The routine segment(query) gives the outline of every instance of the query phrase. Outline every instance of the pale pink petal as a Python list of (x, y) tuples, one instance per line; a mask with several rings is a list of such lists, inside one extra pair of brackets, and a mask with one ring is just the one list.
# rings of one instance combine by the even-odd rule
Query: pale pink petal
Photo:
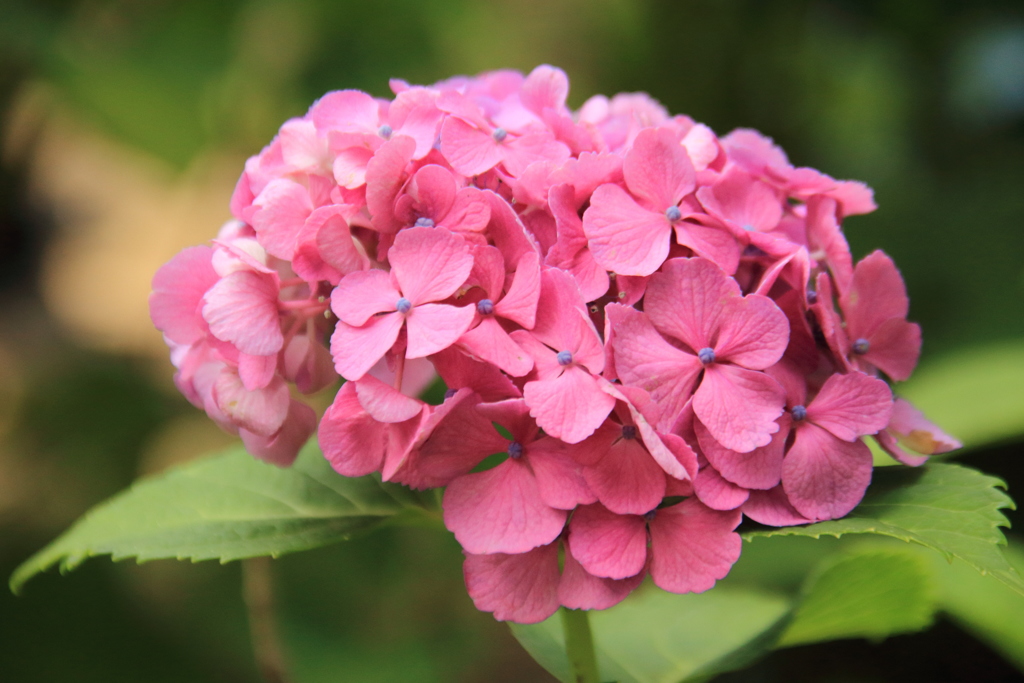
[(362, 132), (376, 130), (379, 118), (379, 105), (371, 96), (363, 92), (354, 90), (331, 91), (322, 97), (310, 108), (309, 116), (319, 132), (324, 133), (331, 131)]
[(415, 150), (415, 141), (410, 137), (397, 135), (382, 145), (366, 166), (366, 205), (370, 214), (373, 228), (381, 233), (393, 233), (403, 227), (397, 220), (394, 214), (394, 201), (406, 179), (405, 172)]
[(369, 268), (369, 260), (364, 252), (358, 249), (349, 228), (348, 220), (350, 210), (348, 206), (330, 205), (315, 210), (307, 220), (306, 227), (315, 229), (315, 243), (321, 257), (324, 261), (338, 270), (342, 275)]
[(459, 477), (450, 483), (445, 491), (443, 503), (445, 524), (466, 551), (473, 554), (506, 553), (522, 553), (555, 540), (561, 532), (566, 520), (567, 512), (549, 507), (541, 498), (535, 478), (525, 463), (510, 458), (492, 469)]
[(715, 439), (728, 449), (745, 453), (770, 443), (771, 435), (780, 430), (776, 420), (783, 413), (784, 397), (781, 386), (768, 375), (736, 366), (713, 363), (705, 368), (704, 377), (694, 396), (693, 403), (694, 412)]
[(883, 431), (874, 436), (879, 446), (887, 453), (897, 461), (907, 466), (916, 467), (921, 465), (928, 461), (929, 455), (913, 454), (902, 448), (898, 439), (887, 431)]
[(619, 437), (610, 446), (600, 460), (584, 469), (584, 476), (588, 485), (603, 505), (614, 513), (643, 515), (656, 507), (665, 495), (666, 479), (663, 471), (635, 436), (627, 439), (621, 436), (621, 427), (612, 427), (619, 432)]
[(740, 555), (742, 540), (734, 530), (741, 520), (740, 511), (713, 511), (694, 498), (689, 498), (678, 504), (657, 510), (654, 519), (649, 522), (651, 541), (651, 554), (650, 571), (655, 585), (665, 590), (677, 593), (702, 592), (713, 587), (716, 581), (726, 576)]
[(716, 136), (710, 128), (703, 124), (696, 124), (687, 132), (682, 141), (682, 145), (686, 149), (696, 171), (703, 171), (719, 156), (721, 149)]
[(892, 414), (893, 402), (892, 393), (886, 382), (859, 372), (853, 372), (848, 374), (834, 374), (829, 377), (817, 395), (806, 408), (808, 420), (826, 429), (842, 440), (851, 442), (863, 435), (873, 434), (886, 427)]
[(294, 172), (319, 173), (329, 166), (329, 153), (325, 139), (318, 138), (316, 128), (312, 121), (300, 119), (291, 119), (281, 126), (278, 137), (284, 162)]
[(373, 419), (385, 423), (403, 422), (411, 419), (420, 413), (424, 404), (416, 399), (403, 394), (374, 377), (367, 375), (355, 383), (357, 396), (361, 405)]
[(220, 411), (233, 423), (258, 435), (271, 436), (280, 429), (288, 413), (290, 400), (287, 384), (280, 377), (276, 377), (264, 388), (252, 391), (245, 389), (237, 373), (225, 368), (217, 377), (213, 385), (212, 397)]
[(404, 296), (410, 300), (415, 307), (423, 303), (443, 300), (452, 295), (467, 279), (472, 269), (473, 259), (465, 240), (448, 230), (419, 227), (401, 231), (397, 236), (388, 256), (392, 266), (392, 272), (399, 285)]
[(244, 428), (239, 430), (239, 435), (248, 453), (261, 460), (282, 467), (291, 466), (302, 447), (317, 429), (317, 416), (314, 410), (300, 401), (291, 400), (287, 417), (283, 425), (274, 435), (267, 437), (250, 432)]
[(394, 285), (389, 274), (381, 270), (355, 271), (345, 276), (331, 294), (331, 309), (340, 320), (352, 326), (362, 326), (377, 314), (396, 311), (396, 305), (402, 294)]
[(827, 431), (813, 424), (805, 423), (796, 428), (796, 437), (783, 463), (782, 485), (790, 502), (799, 513), (814, 521), (840, 518), (850, 512), (861, 500), (871, 480), (873, 458), (869, 448), (859, 440), (852, 443), (838, 439)]
[(784, 414), (780, 419), (780, 430), (773, 435), (770, 443), (746, 453), (735, 452), (724, 447), (715, 440), (705, 426), (697, 420), (693, 423), (701, 450), (709, 462), (726, 480), (746, 489), (770, 489), (777, 485), (781, 478), (785, 444), (790, 431), (788, 416)]
[(402, 108), (401, 98), (407, 93), (402, 93), (396, 99), (389, 110), (389, 118), (392, 122), (394, 129), (394, 134), (412, 137), (416, 142), (416, 146), (413, 159), (422, 159), (432, 150), (438, 134), (442, 114), (431, 101), (423, 100), (407, 112), (396, 113)]
[(677, 205), (682, 198), (695, 189), (695, 175), (694, 168), (686, 149), (672, 131), (666, 128), (658, 129), (649, 128), (641, 131), (636, 137), (630, 151), (626, 154), (623, 166), (625, 182), (631, 193), (647, 204), (647, 208), (660, 212)]
[(571, 554), (589, 573), (602, 578), (622, 579), (634, 576), (644, 568), (647, 555), (647, 536), (645, 519), (638, 515), (620, 515), (610, 512), (600, 504), (583, 506), (576, 510), (570, 523), (568, 543)]
[(596, 261), (605, 269), (619, 274), (644, 276), (654, 273), (668, 257), (672, 225), (664, 215), (650, 211), (640, 206), (627, 192), (617, 185), (607, 184), (596, 188), (583, 218), (583, 225), (591, 253)]
[(570, 444), (580, 442), (598, 428), (614, 407), (615, 399), (603, 392), (597, 380), (590, 373), (578, 366), (570, 366), (558, 378), (527, 382), (524, 388), (524, 398), (538, 424), (545, 432)]
[(185, 249), (161, 267), (153, 277), (151, 294), (149, 299), (150, 315), (155, 326), (169, 339), (178, 344), (191, 344), (203, 338), (207, 331), (198, 310), (203, 296), (219, 279), (212, 266), (213, 250), (204, 245)]
[(349, 189), (356, 189), (364, 186), (367, 181), (367, 170), (370, 161), (374, 156), (374, 150), (361, 146), (351, 146), (337, 152), (331, 167), (332, 175), (339, 186)]
[(360, 379), (394, 344), (405, 320), (403, 315), (396, 312), (374, 318), (363, 327), (355, 327), (339, 320), (331, 339), (331, 353), (335, 363), (335, 370), (343, 377), (352, 381)]
[(478, 610), (493, 613), (495, 620), (522, 623), (535, 623), (543, 621), (556, 612), (559, 606), (558, 591), (559, 579), (558, 544), (550, 544), (522, 554), (501, 554), (481, 555), (467, 554), (464, 564), (464, 576), (468, 592)]
[(667, 261), (660, 272), (652, 276), (647, 286), (645, 297), (645, 311), (658, 331), (674, 337), (687, 344), (695, 352), (713, 346), (714, 337), (726, 313), (725, 302), (740, 295), (739, 285), (714, 264), (702, 258), (680, 258)]
[(219, 339), (234, 344), (240, 352), (255, 355), (272, 355), (283, 347), (283, 337), (277, 303), (279, 291), (276, 277), (244, 270), (232, 273), (215, 284), (204, 296), (203, 316), (209, 325), (211, 333)]
[(475, 310), (473, 306), (456, 307), (443, 304), (425, 304), (414, 307), (406, 318), (408, 341), (406, 358), (421, 358), (438, 352), (454, 344), (472, 325), (475, 315)]
[(240, 353), (238, 361), (238, 373), (245, 388), (250, 391), (266, 387), (275, 375), (277, 368), (277, 354), (263, 356)]
[(702, 503), (715, 510), (733, 510), (745, 503), (749, 496), (749, 490), (726, 480), (721, 475), (713, 466), (707, 466), (700, 470), (693, 483), (695, 493)]
[(789, 324), (785, 315), (769, 297), (752, 294), (742, 298), (732, 298), (725, 302), (718, 338), (714, 348), (717, 360), (725, 360), (755, 370), (763, 370), (779, 361), (786, 349), (789, 341)]
[(896, 398), (893, 408), (892, 416), (886, 431), (895, 435), (899, 438), (902, 445), (906, 446), (919, 453), (931, 455), (948, 452), (962, 447), (961, 442), (944, 432), (906, 399)]
[(489, 170), (502, 161), (503, 155), (500, 146), (491, 135), (467, 123), (460, 118), (448, 117), (441, 126), (440, 139), (440, 149), (445, 158), (457, 172), (465, 176), (475, 176)]
[(569, 89), (569, 81), (564, 71), (549, 65), (541, 65), (532, 70), (523, 83), (519, 94), (522, 104), (528, 109), (540, 116), (546, 108), (557, 110), (564, 108)]
[(253, 201), (254, 211), (251, 221), (260, 243), (271, 255), (290, 261), (296, 247), (296, 240), (314, 207), (308, 189), (290, 179), (278, 178), (270, 181)]
[(750, 497), (741, 509), (744, 515), (761, 524), (779, 527), (805, 524), (811, 521), (799, 513), (789, 502), (781, 485), (766, 491), (756, 490), (750, 492)]
[(301, 393), (306, 394), (314, 393), (337, 381), (338, 377), (334, 370), (332, 357), (328, 348), (317, 338), (319, 334), (315, 330), (312, 338), (306, 334), (295, 335), (284, 349), (282, 373), (286, 380), (293, 382)]
[(585, 570), (570, 552), (565, 555), (563, 572), (558, 589), (559, 602), (569, 609), (600, 610), (606, 609), (619, 603), (641, 584), (646, 574), (642, 569), (637, 575), (624, 579), (612, 579), (596, 577)]
[(481, 320), (479, 325), (463, 334), (458, 340), (458, 344), (476, 357), (494, 364), (513, 377), (520, 377), (527, 374), (534, 367), (534, 361), (526, 351), (516, 343), (494, 318), (489, 317)]
[(570, 155), (570, 149), (564, 143), (557, 141), (551, 133), (544, 132), (524, 135), (515, 139), (508, 139), (502, 144), (498, 145), (499, 150), (502, 154), (502, 164), (512, 177), (519, 177), (530, 164), (540, 161), (550, 160), (561, 161), (568, 159)]
[(495, 306), (495, 315), (514, 321), (527, 329), (533, 328), (536, 320), (536, 313), (541, 287), (540, 256), (534, 252), (527, 252), (519, 260), (512, 283), (507, 293)]
[(471, 187), (467, 187), (459, 190), (449, 211), (437, 226), (458, 232), (482, 232), (486, 227), (490, 219), (491, 212), (489, 199), (481, 190)]

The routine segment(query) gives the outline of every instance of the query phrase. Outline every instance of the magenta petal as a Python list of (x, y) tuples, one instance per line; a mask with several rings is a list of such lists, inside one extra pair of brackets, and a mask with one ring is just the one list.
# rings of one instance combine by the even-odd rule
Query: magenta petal
[(396, 311), (396, 304), (403, 294), (394, 286), (387, 272), (377, 269), (353, 272), (343, 278), (331, 294), (331, 309), (341, 321), (354, 326), (362, 326), (378, 313)]
[(472, 126), (459, 118), (448, 117), (442, 125), (440, 136), (440, 146), (441, 152), (455, 170), (465, 176), (473, 176), (481, 174), (501, 162), (503, 156), (499, 144), (487, 133)]
[(715, 510), (734, 510), (746, 502), (750, 493), (748, 489), (738, 486), (724, 479), (713, 466), (705, 466), (698, 474), (693, 483), (695, 493), (702, 503)]
[(571, 444), (578, 443), (594, 432), (602, 423), (614, 407), (615, 399), (602, 391), (598, 382), (590, 373), (579, 367), (573, 366), (568, 368), (558, 378), (527, 382), (524, 388), (524, 398), (538, 424), (547, 434)]
[(693, 191), (695, 186), (695, 172), (688, 154), (676, 136), (668, 129), (644, 128), (634, 139), (631, 150), (626, 154), (623, 165), (623, 174), (629, 191), (647, 203), (649, 208), (660, 212), (677, 205), (682, 198)]
[(718, 339), (714, 347), (716, 356), (720, 360), (726, 360), (753, 370), (763, 370), (779, 361), (785, 351), (789, 340), (789, 324), (785, 315), (769, 297), (752, 294), (742, 298), (733, 298), (725, 302)]
[(335, 370), (343, 377), (352, 381), (360, 379), (394, 344), (405, 320), (403, 315), (396, 312), (374, 318), (363, 327), (353, 327), (339, 320), (331, 339), (331, 353), (335, 363)]
[(570, 609), (599, 610), (607, 609), (619, 603), (641, 584), (646, 574), (643, 570), (635, 576), (620, 580), (597, 577), (586, 571), (570, 552), (565, 555), (564, 567), (558, 590), (559, 603)]
[(473, 266), (473, 258), (465, 241), (460, 237), (446, 230), (422, 227), (403, 230), (397, 235), (388, 256), (392, 266), (392, 273), (399, 284), (403, 295), (415, 305), (442, 300), (452, 295), (468, 278)]
[(619, 431), (620, 436), (607, 450), (603, 457), (596, 463), (584, 469), (584, 476), (588, 485), (603, 505), (613, 513), (643, 515), (658, 506), (665, 494), (666, 482), (665, 473), (636, 438), (626, 439), (621, 437), (621, 427), (612, 427)]
[(713, 511), (694, 498), (689, 498), (678, 504), (658, 510), (654, 519), (649, 523), (651, 540), (651, 556), (650, 571), (655, 584), (665, 590), (677, 593), (702, 592), (713, 587), (716, 581), (726, 576), (740, 555), (742, 540), (734, 530), (741, 520), (740, 511)]
[(185, 249), (160, 268), (154, 276), (149, 301), (151, 319), (156, 327), (170, 340), (179, 344), (191, 344), (205, 337), (206, 329), (198, 312), (203, 296), (219, 279), (212, 265), (213, 250), (204, 245)]
[(782, 483), (790, 503), (801, 514), (815, 521), (840, 518), (850, 512), (861, 500), (871, 480), (873, 458), (869, 448), (860, 441), (849, 442), (838, 439), (827, 431), (813, 424), (805, 423), (796, 428), (796, 437), (784, 461)]
[(645, 309), (656, 329), (685, 343), (695, 352), (703, 348), (714, 346), (714, 337), (726, 314), (725, 302), (740, 295), (739, 285), (714, 264), (702, 258), (670, 259), (664, 264), (662, 271), (652, 276), (647, 286), (645, 297)]
[(494, 318), (483, 318), (478, 326), (468, 331), (459, 338), (458, 344), (476, 357), (494, 364), (513, 377), (520, 377), (527, 374), (534, 366), (533, 360), (525, 350), (513, 341), (509, 335)]
[(873, 434), (886, 427), (892, 414), (893, 401), (892, 392), (885, 382), (859, 372), (853, 372), (845, 375), (834, 374), (828, 378), (817, 395), (807, 407), (807, 419), (845, 441), (852, 442), (862, 435)]
[(785, 443), (789, 433), (789, 417), (783, 416), (779, 431), (774, 434), (769, 444), (746, 453), (735, 452), (724, 447), (716, 441), (702, 423), (695, 421), (694, 427), (702, 451), (709, 462), (725, 479), (732, 483), (747, 489), (771, 489), (780, 483)]
[(741, 509), (744, 515), (757, 522), (765, 525), (779, 527), (805, 524), (811, 521), (799, 513), (789, 502), (781, 485), (766, 491), (755, 490), (750, 492), (750, 497)]
[(607, 270), (626, 275), (646, 276), (655, 272), (668, 257), (672, 227), (665, 215), (652, 212), (642, 207), (618, 185), (608, 184), (598, 187), (592, 196), (590, 205), (583, 217), (584, 230), (594, 259)]
[(569, 526), (570, 532), (568, 542), (570, 552), (590, 574), (604, 578), (622, 579), (636, 575), (643, 569), (647, 555), (647, 542), (646, 523), (641, 515), (619, 515), (611, 512), (600, 505), (580, 506), (575, 512)]
[(557, 544), (550, 544), (522, 554), (467, 555), (464, 564), (464, 576), (468, 592), (478, 610), (493, 613), (495, 620), (522, 623), (535, 623), (543, 621), (555, 613), (559, 605), (558, 593), (559, 575)]
[(415, 307), (406, 319), (408, 338), (406, 358), (420, 358), (436, 353), (452, 345), (468, 330), (475, 317), (475, 311), (473, 306), (456, 307), (443, 304), (424, 304)]
[(272, 355), (283, 347), (283, 338), (277, 305), (278, 289), (276, 277), (246, 270), (232, 272), (223, 278), (208, 291), (204, 299), (203, 316), (209, 324), (211, 333), (219, 339), (234, 344), (240, 352), (255, 355)]
[(704, 377), (694, 396), (693, 403), (694, 412), (715, 439), (728, 449), (744, 453), (769, 444), (772, 435), (780, 429), (775, 420), (783, 413), (784, 397), (780, 384), (766, 374), (724, 364), (712, 364), (705, 369)]
[(459, 477), (449, 484), (445, 491), (443, 505), (445, 524), (466, 551), (473, 554), (506, 553), (522, 553), (555, 540), (563, 529), (567, 515), (566, 511), (553, 509), (542, 501), (534, 476), (524, 462), (510, 459), (492, 469)]

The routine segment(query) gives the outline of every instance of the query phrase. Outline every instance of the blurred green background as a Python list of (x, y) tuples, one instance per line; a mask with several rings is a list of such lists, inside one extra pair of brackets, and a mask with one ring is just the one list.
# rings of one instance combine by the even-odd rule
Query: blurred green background
[[(1019, 499), (1024, 491), (1024, 9), (1017, 2), (758, 0), (387, 0), (376, 2), (309, 0), (0, 0), (0, 574), (5, 575), (92, 505), (145, 475), (229, 442), (175, 392), (161, 337), (150, 325), (145, 304), (153, 271), (180, 249), (209, 239), (228, 216), (227, 200), (245, 157), (259, 150), (287, 117), (301, 114), (325, 90), (355, 87), (385, 97), (390, 76), (426, 84), (457, 73), (552, 63), (569, 72), (573, 107), (595, 93), (641, 90), (723, 134), (738, 126), (758, 128), (783, 145), (793, 162), (873, 185), (880, 211), (848, 220), (844, 228), (857, 257), (881, 247), (901, 266), (925, 340), (921, 370), (904, 391), (968, 446), (961, 460), (1004, 478)], [(282, 629), (298, 681), (553, 681), (523, 652), (502, 625), (474, 610), (461, 584), (461, 553), (449, 535), (433, 529), (393, 529), (343, 545), (278, 560)], [(0, 681), (255, 681), (236, 565), (160, 563), (139, 566), (95, 560), (67, 578), (50, 575), (34, 580), (20, 599), (0, 590)], [(1008, 623), (1001, 642), (953, 615), (926, 632), (877, 643), (850, 641), (785, 649), (733, 680), (748, 681), (1013, 681), (1024, 658), (1024, 623)]]

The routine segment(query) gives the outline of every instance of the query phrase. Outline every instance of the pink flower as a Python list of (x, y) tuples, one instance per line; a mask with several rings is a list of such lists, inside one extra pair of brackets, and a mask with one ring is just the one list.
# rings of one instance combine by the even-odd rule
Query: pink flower
[[(944, 453), (962, 447), (961, 442), (944, 432), (936, 425), (927, 419), (922, 412), (905, 399), (897, 397), (894, 402), (892, 416), (886, 428), (877, 434), (876, 438), (883, 449), (901, 463), (912, 466), (918, 466), (926, 462), (929, 455)], [(920, 455), (908, 453), (908, 449)]]

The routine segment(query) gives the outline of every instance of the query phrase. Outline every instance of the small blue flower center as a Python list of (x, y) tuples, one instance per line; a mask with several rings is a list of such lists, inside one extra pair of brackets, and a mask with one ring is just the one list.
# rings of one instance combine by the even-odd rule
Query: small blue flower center
[(801, 421), (806, 419), (807, 414), (807, 410), (805, 406), (801, 405), (797, 405), (792, 408), (791, 413), (793, 420), (797, 421)]
[(807, 293), (807, 301), (809, 305), (813, 305), (817, 303), (818, 299), (818, 295), (816, 291), (810, 289)]
[(870, 348), (870, 341), (864, 338), (859, 338), (853, 343), (852, 348), (853, 352), (859, 355), (863, 355), (869, 352)]
[(477, 310), (479, 314), (484, 315), (489, 315), (493, 314), (494, 310), (494, 304), (492, 300), (488, 299), (481, 299), (476, 305)]
[(573, 356), (571, 352), (567, 350), (559, 351), (556, 357), (557, 362), (562, 366), (566, 366), (570, 365), (573, 361)]
[(657, 512), (656, 508), (643, 515), (644, 518), (647, 522), (651, 522), (655, 519)]
[(496, 142), (500, 143), (504, 141), (508, 134), (504, 128), (499, 127), (495, 129), (492, 133), (492, 137)]
[(706, 347), (699, 350), (697, 355), (701, 363), (705, 365), (708, 365), (715, 362), (716, 358), (714, 348)]
[(458, 390), (453, 388), (449, 388), (445, 390), (444, 399), (447, 400), (451, 398), (456, 394)]
[(632, 425), (624, 425), (622, 428), (622, 438), (629, 440), (635, 439), (637, 435), (637, 430), (636, 426)]
[(400, 313), (404, 314), (408, 313), (411, 309), (412, 305), (411, 301), (404, 297), (401, 297), (396, 303), (396, 310)]
[(516, 441), (512, 441), (509, 445), (507, 449), (507, 453), (511, 459), (516, 460), (522, 457), (524, 450), (522, 444)]
[(387, 124), (381, 125), (378, 130), (378, 135), (385, 139), (390, 139), (393, 133), (393, 130), (391, 126)]
[(750, 224), (744, 224), (742, 227), (745, 231), (752, 232), (755, 230), (754, 226)]
[(665, 212), (665, 216), (669, 221), (674, 223), (682, 219), (682, 213), (678, 206), (670, 206)]
[(425, 227), (430, 228), (434, 227), (435, 224), (432, 218), (426, 217), (419, 217), (415, 223), (415, 227)]

